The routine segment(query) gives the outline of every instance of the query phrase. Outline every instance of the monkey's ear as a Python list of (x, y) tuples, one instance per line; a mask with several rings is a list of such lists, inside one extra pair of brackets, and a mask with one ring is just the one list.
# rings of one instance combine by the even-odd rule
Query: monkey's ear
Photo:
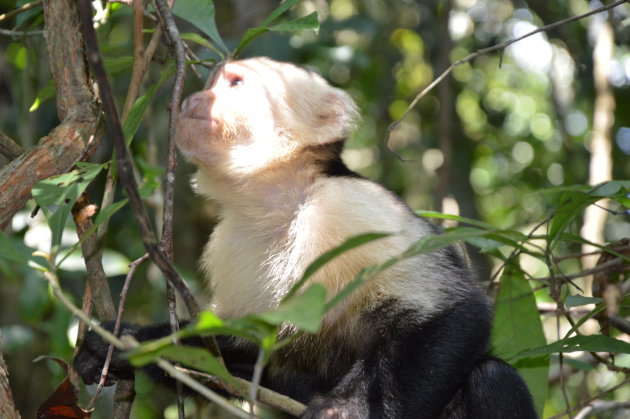
[(349, 135), (357, 123), (358, 117), (357, 107), (353, 99), (345, 92), (341, 90), (336, 89), (326, 93), (321, 100), (321, 105), (314, 115), (313, 127), (314, 132), (318, 133), (318, 142), (322, 143), (345, 138)]

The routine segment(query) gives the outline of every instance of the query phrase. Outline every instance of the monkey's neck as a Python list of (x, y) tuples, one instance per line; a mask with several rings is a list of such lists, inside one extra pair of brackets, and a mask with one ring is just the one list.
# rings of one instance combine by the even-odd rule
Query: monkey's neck
[(296, 158), (270, 168), (259, 171), (252, 175), (234, 177), (201, 170), (197, 175), (198, 191), (221, 204), (222, 212), (254, 219), (276, 217), (292, 218), (301, 205), (306, 201), (316, 180), (323, 176), (320, 167), (309, 159)]

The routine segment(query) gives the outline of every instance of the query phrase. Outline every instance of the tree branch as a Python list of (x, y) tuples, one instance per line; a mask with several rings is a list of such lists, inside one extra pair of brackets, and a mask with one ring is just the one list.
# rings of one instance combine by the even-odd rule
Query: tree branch
[(129, 156), (107, 76), (101, 59), (95, 32), (92, 23), (92, 10), (89, 0), (79, 0), (77, 3), (87, 48), (89, 61), (93, 69), (102, 97), (103, 105), (106, 114), (107, 128), (115, 148), (120, 178), (129, 199), (130, 206), (134, 214), (140, 230), (143, 243), (152, 260), (176, 288), (184, 300), (190, 313), (194, 318), (199, 312), (199, 306), (185, 283), (176, 271), (159, 247), (156, 237), (143, 204), (140, 198), (135, 178), (133, 174), (133, 165)]
[(0, 132), (0, 153), (6, 157), (10, 160), (12, 160), (20, 156), (25, 150), (11, 138), (4, 133)]

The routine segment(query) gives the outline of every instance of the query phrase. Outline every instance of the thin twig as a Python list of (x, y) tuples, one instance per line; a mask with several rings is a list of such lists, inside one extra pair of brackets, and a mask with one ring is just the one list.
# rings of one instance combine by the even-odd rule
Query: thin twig
[[(170, 46), (174, 53), (176, 65), (176, 73), (169, 108), (169, 128), (167, 144), (167, 167), (164, 184), (164, 198), (162, 212), (162, 234), (160, 245), (169, 261), (173, 262), (173, 216), (175, 173), (177, 162), (175, 139), (176, 125), (176, 120), (182, 96), (186, 65), (186, 58), (182, 42), (169, 7), (165, 0), (155, 0), (156, 9), (166, 31), (167, 36), (170, 42)], [(169, 320), (172, 332), (176, 333), (179, 329), (179, 323), (177, 318), (175, 293), (171, 285), (167, 283), (167, 291), (169, 311)], [(183, 393), (183, 387), (178, 380), (177, 389), (178, 411), (180, 419), (185, 419)]]
[(4, 29), (0, 29), (0, 35), (3, 35), (15, 37), (16, 37), (39, 36), (44, 35), (45, 31), (43, 30), (21, 31), (10, 30)]
[(465, 63), (469, 62), (482, 55), (497, 51), (501, 53), (509, 46), (524, 39), (539, 33), (544, 32), (562, 25), (576, 21), (595, 14), (603, 12), (629, 2), (630, 0), (619, 0), (617, 1), (583, 14), (555, 22), (541, 27), (519, 37), (511, 39), (503, 43), (486, 48), (481, 49), (457, 61), (452, 64), (417, 95), (399, 119), (395, 121), (389, 126), (384, 143), (389, 150), (393, 152), (389, 147), (389, 141), (391, 134), (407, 116), (419, 101), (423, 97), (452, 72), (454, 68)]
[(27, 3), (15, 9), (9, 11), (3, 14), (0, 14), (0, 22), (1, 22), (10, 18), (18, 14), (36, 7), (42, 5), (42, 0), (38, 0), (30, 3)]
[(615, 316), (609, 316), (608, 320), (609, 320), (610, 324), (619, 330), (629, 335), (630, 335), (630, 322), (621, 317)]
[[(129, 269), (122, 289), (120, 295), (118, 308), (114, 328), (112, 333), (117, 337), (119, 336), (120, 326), (123, 314), (126, 304), (126, 300), (130, 284), (134, 274), (138, 267), (148, 259), (148, 254), (146, 254), (129, 264)], [(109, 368), (113, 354), (114, 345), (110, 344), (102, 370), (100, 379), (96, 390), (86, 409), (87, 410), (91, 410), (96, 402), (97, 398), (104, 387), (108, 374)]]
[[(615, 258), (598, 265), (596, 267), (579, 272), (574, 274), (570, 274), (564, 275), (565, 278), (571, 280), (587, 276), (604, 271), (609, 270), (610, 268), (618, 266), (623, 268), (623, 270), (630, 270), (630, 266), (627, 266), (627, 261), (621, 258)], [(549, 277), (537, 278), (535, 279), (542, 281), (547, 281), (551, 280), (550, 275)]]
[(199, 382), (195, 380), (188, 375), (181, 371), (170, 363), (162, 359), (158, 359), (156, 363), (167, 373), (176, 380), (180, 381), (204, 397), (220, 406), (225, 410), (235, 415), (240, 418), (248, 419), (249, 415), (246, 412), (230, 403), (224, 398), (215, 393)]
[(630, 379), (626, 379), (620, 383), (608, 389), (601, 392), (587, 400), (580, 403), (562, 412), (548, 418), (546, 419), (558, 419), (563, 417), (567, 415), (570, 411), (574, 411), (582, 408), (588, 405), (594, 401), (601, 398), (606, 395), (623, 387), (630, 384)]
[[(200, 58), (196, 55), (189, 45), (184, 42), (183, 41), (183, 45), (186, 53), (186, 58), (190, 61), (197, 62), (201, 62)], [(191, 71), (195, 74), (198, 79), (202, 79), (203, 77), (202, 76), (197, 69), (195, 65), (196, 64), (191, 64), (190, 67)]]
[(264, 367), (265, 352), (261, 346), (255, 364), (250, 388), (248, 392), (248, 398), (250, 405), (250, 414), (253, 418), (254, 414), (254, 409), (257, 402), (257, 397), (258, 391), (260, 387), (260, 383), (262, 378), (262, 374)]
[[(161, 26), (157, 26), (155, 31), (152, 37), (143, 53), (142, 66), (137, 66), (135, 60), (132, 69), (132, 85), (135, 78), (139, 79), (138, 84), (139, 85), (147, 72), (150, 64), (161, 38), (163, 32)], [(102, 210), (113, 203), (115, 195), (116, 175), (116, 165), (110, 165), (105, 182), (105, 188), (101, 205)], [(125, 103), (123, 107), (122, 121), (125, 121), (137, 98), (139, 91), (130, 88), (125, 99)], [(109, 220), (106, 220), (99, 226), (98, 233), (99, 240), (101, 241), (107, 231)], [(140, 47), (134, 45), (134, 57), (140, 55), (135, 50)], [(134, 40), (138, 40), (137, 35), (135, 35)]]
[(122, 129), (109, 83), (100, 54), (95, 32), (92, 23), (91, 3), (87, 0), (78, 0), (77, 5), (88, 52), (88, 58), (98, 83), (100, 93), (106, 115), (107, 129), (115, 147), (120, 178), (127, 194), (131, 208), (139, 226), (143, 243), (152, 260), (179, 292), (186, 304), (191, 316), (196, 317), (199, 312), (199, 306), (185, 283), (161, 250), (156, 239), (148, 216), (139, 194), (133, 171), (133, 165), (128, 153)]
[(169, 107), (169, 133), (167, 147), (167, 170), (165, 178), (164, 189), (163, 227), (162, 234), (161, 245), (167, 257), (172, 260), (173, 249), (172, 236), (172, 227), (175, 172), (177, 161), (175, 138), (176, 128), (176, 120), (182, 96), (186, 65), (185, 51), (177, 28), (170, 10), (165, 0), (155, 0), (158, 12), (164, 23), (167, 35), (175, 55), (176, 67), (176, 72), (174, 84)]
[(584, 408), (576, 415), (575, 419), (586, 419), (602, 413), (607, 412), (619, 410), (630, 410), (630, 401), (622, 402), (610, 400), (594, 400), (592, 404)]
[[(294, 416), (300, 416), (306, 410), (306, 406), (294, 400), (289, 397), (258, 385), (257, 394), (258, 401), (276, 409), (281, 410)], [(196, 378), (203, 383), (212, 386), (222, 389), (238, 397), (245, 399), (248, 397), (252, 383), (238, 377), (234, 377), (234, 385), (230, 385), (219, 380), (215, 377), (211, 375), (194, 370), (179, 367), (179, 369)]]
[(133, 12), (134, 16), (133, 37), (134, 42), (133, 55), (133, 62), (131, 79), (128, 88), (127, 94), (121, 115), (122, 121), (126, 120), (138, 95), (142, 81), (147, 68), (145, 65), (144, 54), (143, 31), (143, 12), (144, 6), (142, 0), (133, 0)]
[[(496, 283), (495, 281), (503, 270), (507, 263), (513, 259), (516, 255), (520, 253), (520, 249), (517, 247), (515, 247), (508, 257), (504, 261), (491, 278), (487, 289), (491, 289)], [(528, 234), (521, 242), (523, 244), (527, 242), (534, 234), (540, 227), (547, 223), (552, 219), (556, 212), (554, 211), (532, 229)]]
[(581, 252), (575, 253), (559, 256), (555, 256), (553, 259), (555, 263), (570, 259), (580, 259), (586, 256), (589, 256), (599, 254), (607, 253), (606, 250), (595, 250), (597, 251), (587, 252)]
[(117, 349), (126, 350), (131, 349), (129, 345), (123, 342), (107, 330), (102, 327), (95, 321), (78, 308), (65, 296), (60, 288), (56, 274), (51, 271), (46, 271), (44, 276), (48, 281), (56, 298), (81, 321), (87, 324), (103, 338), (107, 342), (114, 345)]

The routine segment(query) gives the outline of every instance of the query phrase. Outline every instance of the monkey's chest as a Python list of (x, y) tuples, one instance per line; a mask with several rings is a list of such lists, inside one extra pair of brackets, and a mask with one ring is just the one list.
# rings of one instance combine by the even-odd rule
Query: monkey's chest
[(251, 313), (257, 313), (275, 308), (289, 289), (293, 280), (287, 262), (286, 240), (279, 240), (271, 236), (264, 235), (245, 229), (224, 229), (218, 228), (213, 234), (202, 259), (202, 266), (207, 273), (212, 292), (211, 305), (216, 314), (224, 318), (237, 317)]

